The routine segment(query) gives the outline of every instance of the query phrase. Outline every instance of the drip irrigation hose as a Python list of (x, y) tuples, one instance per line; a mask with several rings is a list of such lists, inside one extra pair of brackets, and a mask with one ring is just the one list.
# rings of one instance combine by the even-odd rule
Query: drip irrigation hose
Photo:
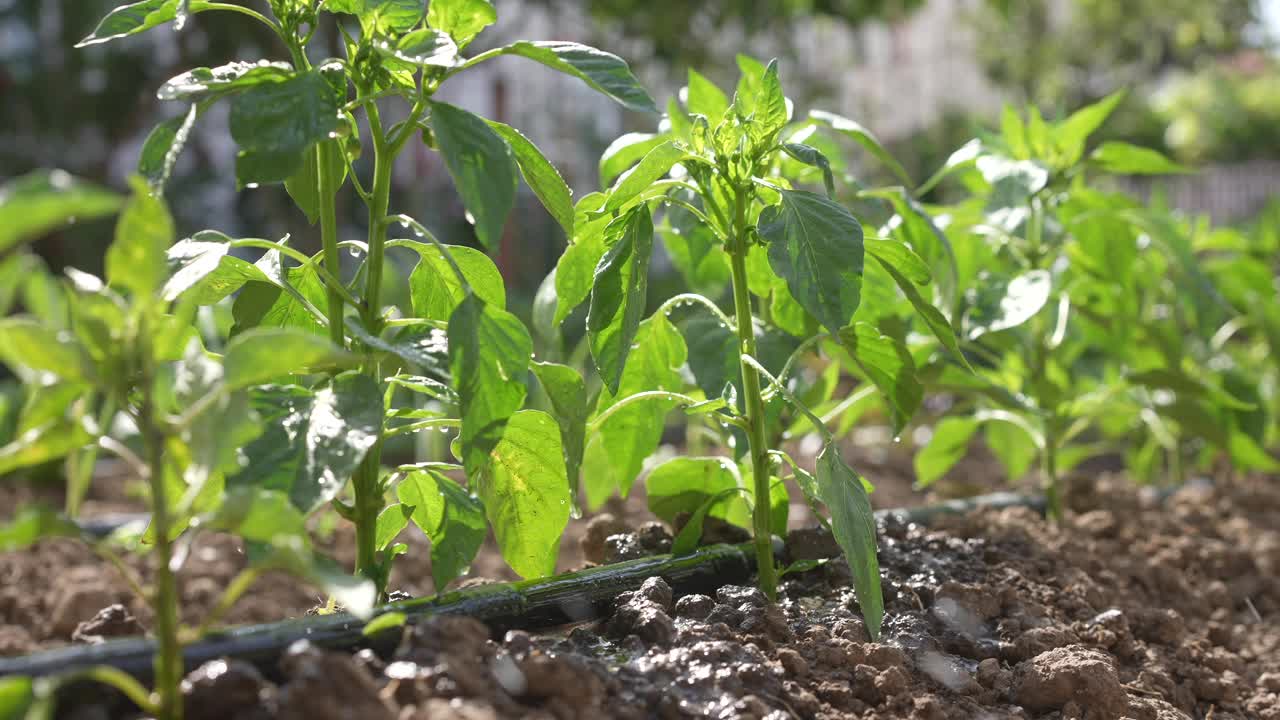
[[(511, 583), (494, 583), (386, 605), (377, 609), (374, 616), (391, 612), (404, 613), (407, 625), (432, 615), (466, 615), (485, 622), (497, 637), (510, 629), (541, 630), (597, 619), (610, 611), (618, 594), (637, 589), (648, 577), (661, 576), (672, 588), (676, 597), (697, 593), (712, 594), (721, 585), (747, 582), (755, 569), (754, 545), (715, 545), (682, 557), (663, 555), (585, 569), (548, 578)], [(365, 622), (342, 612), (217, 631), (182, 649), (187, 672), (211, 660), (227, 657), (249, 662), (274, 675), (279, 656), (294, 642), (305, 639), (318, 647), (335, 650), (372, 649), (385, 657), (393, 650), (401, 633), (390, 630), (369, 636), (364, 635)], [(88, 646), (71, 646), (0, 660), (0, 676), (46, 677), (74, 673), (98, 666), (109, 666), (149, 683), (153, 672), (154, 641), (143, 638), (129, 638)], [(916, 508), (877, 511), (877, 518), (885, 522), (928, 524), (940, 516), (1019, 506), (1044, 512), (1045, 498), (1004, 492)], [(92, 527), (104, 535), (111, 534), (109, 523), (98, 522)], [(133, 515), (120, 519), (136, 521)]]

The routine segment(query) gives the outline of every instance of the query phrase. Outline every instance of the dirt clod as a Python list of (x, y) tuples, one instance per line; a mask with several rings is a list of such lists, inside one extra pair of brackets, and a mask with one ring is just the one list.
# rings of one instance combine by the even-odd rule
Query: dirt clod
[(321, 651), (305, 641), (300, 641), (292, 646), (280, 662), (288, 681), (279, 692), (280, 717), (289, 720), (337, 720), (356, 717), (369, 720), (391, 720), (396, 717), (392, 706), (380, 696), (378, 685), (345, 654)]
[(71, 639), (75, 642), (89, 644), (101, 644), (108, 638), (143, 635), (143, 628), (127, 607), (121, 604), (113, 604), (101, 610), (87, 621), (80, 623), (72, 634)]
[(627, 533), (630, 529), (624, 522), (612, 514), (608, 513), (602, 513), (595, 516), (588, 522), (584, 536), (580, 540), (581, 552), (586, 560), (593, 563), (600, 564), (605, 563), (605, 542), (611, 536)]
[(234, 660), (221, 659), (208, 662), (186, 676), (182, 686), (186, 718), (190, 720), (220, 720), (224, 718), (239, 718), (254, 719), (271, 717), (275, 690), (252, 665)]
[(1070, 701), (1088, 709), (1086, 717), (1098, 720), (1114, 720), (1120, 717), (1128, 703), (1114, 665), (1105, 654), (1079, 645), (1073, 645), (1047, 651), (1017, 667), (1013, 691), (1015, 701), (1029, 709), (1041, 712), (1064, 708)]

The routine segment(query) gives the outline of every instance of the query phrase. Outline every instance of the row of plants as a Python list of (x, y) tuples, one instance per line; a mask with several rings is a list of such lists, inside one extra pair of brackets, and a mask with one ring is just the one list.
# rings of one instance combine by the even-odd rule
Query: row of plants
[[(144, 532), (88, 541), (155, 609), (155, 693), (108, 669), (92, 672), (162, 719), (181, 717), (182, 644), (208, 631), (264, 571), (284, 568), (322, 587), (337, 605), (360, 615), (385, 600), (399, 533), (414, 524), (429, 538), (432, 574), (439, 589), (465, 572), (491, 529), (506, 562), (523, 578), (551, 575), (569, 518), (644, 479), (650, 510), (668, 522), (687, 515), (673, 552), (696, 549), (708, 515), (752, 530), (760, 588), (774, 597), (779, 579), (771, 539), (785, 531), (792, 490), (809, 502), (843, 549), (869, 633), (878, 636), (883, 613), (869, 483), (843, 458), (839, 439), (863, 418), (881, 417), (898, 437), (910, 430), (926, 395), (947, 407), (915, 462), (922, 485), (941, 478), (980, 435), (1014, 478), (1039, 469), (1054, 517), (1061, 513), (1059, 477), (1090, 457), (1120, 454), (1138, 479), (1179, 476), (1227, 457), (1237, 467), (1273, 470), (1275, 390), (1274, 234), (1221, 232), (1103, 190), (1106, 175), (1183, 171), (1157, 153), (1121, 143), (1087, 144), (1119, 100), (1116, 96), (1055, 123), (1007, 111), (1000, 132), (968, 143), (929, 181), (918, 187), (866, 128), (830, 112), (798, 113), (782, 90), (777, 65), (740, 56), (741, 79), (730, 95), (694, 71), (653, 132), (625, 135), (600, 159), (601, 189), (576, 200), (545, 156), (519, 131), (434, 98), (448, 79), (499, 56), (518, 56), (578, 78), (633, 111), (659, 112), (621, 58), (577, 43), (524, 41), (467, 56), (464, 50), (497, 16), (489, 0), (272, 0), (268, 15), (232, 2), (144, 0), (115, 9), (81, 45), (111, 41), (208, 12), (233, 12), (271, 28), (289, 59), (194, 69), (165, 83), (158, 95), (187, 108), (148, 137), (127, 199), (53, 171), (11, 181), (0, 194), (0, 308), (27, 311), (0, 321), (0, 356), (23, 382), (0, 406), (0, 475), (62, 460), (67, 474), (66, 508), (28, 508), (0, 532), (0, 548), (16, 551), (50, 535), (83, 536), (75, 520), (101, 453), (119, 457), (146, 485), (152, 520)], [(210, 229), (179, 239), (163, 199), (166, 181), (193, 125), (215, 104), (228, 103), (239, 186), (282, 184), (318, 232), (322, 251), (310, 257), (284, 240), (232, 238)], [(522, 176), (570, 241), (537, 297), (529, 327), (507, 308), (504, 281), (488, 255), (502, 233)], [(478, 248), (442, 244), (426, 226), (388, 206), (395, 158), (413, 141), (439, 152), (472, 219)], [(202, 531), (232, 532), (245, 540), (250, 561), (201, 628), (179, 628), (174, 571)], [(73, 269), (53, 279), (25, 244), (65, 222), (120, 213), (102, 279)], [(314, 551), (307, 520), (332, 511), (356, 527), (353, 576)], [(388, 441), (444, 431), (449, 451), (405, 465), (382, 461)], [(653, 302), (647, 280), (659, 244), (686, 280), (689, 291)], [(338, 193), (354, 194), (366, 207), (367, 238), (339, 240), (334, 209)], [(850, 141), (902, 183), (865, 188), (850, 171)], [(390, 249), (416, 253), (405, 306), (391, 305)], [(653, 464), (666, 425), (678, 410), (692, 454)], [(51, 687), (17, 679), (0, 688), (10, 708), (49, 701)], [(342, 58), (324, 58), (310, 44), (318, 24), (333, 22), (345, 38)], [(962, 187), (966, 199), (942, 208), (917, 199), (942, 181)], [(154, 572), (150, 588), (132, 575), (120, 552), (150, 553)], [(821, 440), (815, 463), (786, 451), (802, 434)]]

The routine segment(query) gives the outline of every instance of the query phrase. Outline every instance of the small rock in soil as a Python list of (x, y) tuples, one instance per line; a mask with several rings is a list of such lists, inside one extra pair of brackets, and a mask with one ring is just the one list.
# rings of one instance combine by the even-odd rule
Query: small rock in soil
[(651, 521), (643, 524), (637, 529), (635, 533), (641, 546), (650, 554), (662, 554), (671, 552), (673, 540), (672, 535), (663, 523), (655, 521)]
[(787, 555), (791, 561), (827, 559), (840, 556), (841, 550), (832, 533), (824, 526), (794, 529), (789, 532), (786, 539), (786, 547)]
[(94, 617), (98, 610), (114, 603), (116, 599), (110, 589), (105, 586), (88, 586), (90, 587), (73, 588), (61, 596), (54, 608), (51, 619), (52, 630), (58, 637), (69, 638), (81, 623)]
[(762, 591), (754, 587), (727, 585), (720, 588), (716, 594), (718, 602), (740, 609), (745, 605), (756, 607), (764, 607), (768, 605), (768, 600)]
[(242, 661), (221, 659), (208, 662), (186, 676), (181, 686), (184, 697), (185, 717), (189, 720), (222, 720), (226, 718), (271, 718), (270, 701), (274, 693), (274, 687), (268, 684), (255, 667)]
[(632, 533), (623, 533), (609, 536), (605, 541), (604, 558), (604, 564), (611, 564), (648, 557), (649, 553), (641, 544), (637, 536)]
[(621, 602), (610, 619), (606, 622), (605, 631), (609, 636), (617, 638), (635, 636), (647, 643), (662, 646), (670, 645), (675, 638), (676, 632), (674, 622), (661, 605), (638, 593), (628, 593), (620, 598)]
[(715, 606), (715, 601), (708, 596), (699, 594), (692, 594), (680, 598), (675, 604), (675, 612), (678, 617), (699, 620), (705, 619)]
[(610, 536), (628, 533), (629, 529), (627, 525), (614, 515), (607, 513), (601, 513), (590, 520), (587, 525), (585, 533), (579, 542), (584, 557), (587, 561), (597, 564), (602, 564), (606, 562), (605, 542)]
[(669, 585), (660, 577), (650, 577), (645, 580), (639, 589), (630, 595), (637, 598), (646, 600), (658, 606), (665, 611), (670, 611), (673, 601), (673, 592)]
[(108, 638), (132, 636), (139, 636), (143, 634), (143, 629), (136, 619), (123, 604), (114, 604), (100, 610), (93, 618), (79, 624), (71, 637), (74, 642), (89, 644), (101, 644)]
[(1016, 671), (1013, 691), (1015, 702), (1031, 710), (1045, 712), (1061, 708), (1073, 701), (1089, 709), (1090, 717), (1100, 720), (1116, 720), (1127, 708), (1127, 697), (1118, 677), (1116, 669), (1106, 654), (1077, 644), (1047, 651), (1019, 665)]
[(280, 665), (289, 680), (279, 692), (280, 719), (288, 720), (344, 720), (348, 718), (360, 718), (364, 720), (394, 720), (395, 714), (391, 706), (380, 697), (378, 687), (365, 671), (358, 667), (347, 654), (321, 651), (305, 641), (299, 641), (289, 648)]

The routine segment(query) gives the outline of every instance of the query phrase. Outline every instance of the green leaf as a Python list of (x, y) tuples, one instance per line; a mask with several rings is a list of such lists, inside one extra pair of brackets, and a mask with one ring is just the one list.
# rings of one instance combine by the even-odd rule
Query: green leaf
[(679, 325), (687, 347), (688, 366), (698, 386), (708, 398), (720, 397), (727, 385), (732, 386), (741, 394), (741, 367), (739, 359), (739, 341), (735, 329), (725, 326), (720, 319), (705, 308), (697, 307)]
[[(721, 243), (712, 230), (688, 209), (678, 205), (670, 205), (665, 212), (666, 225), (660, 230), (663, 243), (672, 262), (693, 291), (718, 297), (732, 278), (728, 255), (721, 249)], [(680, 193), (687, 200), (694, 200), (693, 193)]]
[(425, 533), (432, 543), (431, 553), (432, 575), (438, 593), (470, 566), (484, 541), (487, 530), (483, 506), (479, 499), (445, 476), (429, 470), (415, 470), (407, 475), (397, 488), (397, 496), (401, 502), (413, 508), (412, 521)]
[(82, 423), (72, 419), (60, 418), (23, 432), (6, 445), (0, 446), (0, 477), (18, 469), (40, 465), (63, 457), (92, 442), (93, 438), (85, 429)]
[(287, 492), (294, 506), (307, 514), (337, 496), (380, 434), (383, 419), (382, 396), (375, 381), (358, 373), (350, 372), (336, 376), (329, 386), (314, 392), (295, 386), (267, 386), (251, 392), (253, 407), (263, 419), (266, 432), (243, 449), (249, 462), (239, 473), (228, 480), (228, 486), (255, 486)]
[(299, 538), (306, 542), (306, 515), (290, 503), (289, 497), (284, 492), (252, 487), (237, 487), (229, 490), (223, 501), (214, 512), (200, 523), (202, 528), (229, 532), (247, 541), (269, 543), (282, 536)]
[(435, 67), (450, 68), (458, 63), (459, 48), (448, 34), (438, 30), (425, 28), (413, 31), (401, 37), (392, 44), (385, 41), (374, 44), (378, 51), (401, 62), (422, 68)]
[(409, 505), (402, 502), (389, 505), (380, 512), (375, 523), (375, 547), (381, 550), (385, 550), (407, 526), (415, 510), (414, 506)]
[(585, 383), (578, 371), (568, 366), (552, 363), (534, 362), (531, 367), (550, 400), (560, 431), (567, 476), (571, 490), (576, 494), (585, 445), (586, 422), (589, 414), (588, 399)]
[(56, 332), (36, 321), (26, 317), (0, 318), (0, 355), (7, 364), (24, 366), (34, 370), (52, 373), (61, 379), (76, 382), (87, 382), (94, 374), (90, 361), (83, 349), (68, 332)]
[(830, 511), (832, 529), (852, 571), (855, 592), (869, 635), (873, 641), (879, 637), (884, 609), (876, 547), (876, 524), (869, 500), (861, 478), (843, 461), (834, 445), (828, 444), (817, 458), (817, 484), (822, 501)]
[(939, 310), (922, 296), (915, 284), (923, 278), (927, 283), (929, 276), (928, 269), (918, 257), (902, 244), (868, 240), (866, 245), (867, 251), (900, 289), (918, 315), (923, 319), (932, 333), (952, 355), (958, 361), (966, 368), (972, 370), (960, 348), (953, 326)]
[(28, 712), (35, 701), (33, 682), (31, 678), (23, 676), (12, 676), (0, 680), (0, 720), (21, 720), (29, 717)]
[(954, 251), (949, 240), (922, 205), (900, 188), (882, 191), (872, 191), (865, 194), (875, 197), (879, 197), (889, 202), (897, 214), (897, 221), (891, 220), (889, 224), (894, 235), (908, 244), (911, 249), (926, 262), (931, 270), (939, 301), (949, 318), (961, 294), (959, 286), (959, 271)]
[[(92, 33), (79, 42), (75, 47), (80, 48), (136, 34), (175, 20), (180, 0), (142, 0), (142, 1), (116, 7), (102, 20)], [(195, 13), (208, 9), (208, 3), (201, 0), (191, 0), (188, 6), (190, 12)]]
[(603, 153), (599, 162), (599, 181), (602, 186), (609, 186), (620, 175), (647, 155), (650, 151), (668, 141), (668, 136), (664, 134), (636, 133), (627, 133), (615, 139)]
[[(661, 519), (672, 524), (680, 513), (695, 513), (703, 504), (727, 491), (742, 491), (731, 460), (723, 457), (675, 457), (657, 466), (648, 475), (645, 482), (648, 509)], [(749, 520), (750, 514), (745, 502), (731, 504), (717, 503), (718, 510), (710, 514), (740, 525)]]
[(385, 612), (377, 616), (366, 624), (362, 630), (363, 637), (372, 637), (393, 630), (403, 628), (407, 621), (406, 613), (391, 611), (393, 612)]
[(734, 496), (744, 494), (748, 491), (744, 488), (735, 487), (726, 489), (707, 499), (698, 506), (684, 526), (673, 540), (671, 552), (673, 556), (680, 556), (689, 554), (695, 551), (701, 539), (706, 516), (715, 508)]
[(269, 282), (250, 281), (236, 297), (232, 310), (235, 323), (231, 332), (232, 337), (254, 327), (285, 327), (302, 329), (315, 334), (326, 334), (326, 329), (303, 304), (304, 300), (316, 309), (326, 304), (326, 290), (313, 265), (285, 268), (279, 251), (271, 250), (253, 265), (268, 278)]
[(525, 181), (552, 217), (564, 229), (568, 238), (573, 236), (575, 214), (570, 190), (558, 171), (534, 144), (517, 130), (505, 124), (490, 120), (489, 125), (510, 145)]
[(502, 439), (507, 421), (523, 404), (526, 394), (525, 380), (531, 360), (532, 341), (522, 322), (509, 312), (490, 306), (474, 295), (468, 295), (450, 317), (448, 334), (450, 366), (461, 399), (462, 423), (460, 438), (468, 478), (475, 478), (490, 460), (490, 454)]
[(784, 143), (781, 148), (791, 157), (802, 163), (818, 168), (822, 172), (824, 187), (828, 197), (832, 197), (835, 192), (834, 178), (829, 161), (826, 156), (814, 147), (800, 143)]
[(690, 113), (704, 115), (710, 125), (714, 126), (720, 122), (729, 107), (729, 99), (714, 83), (690, 67), (688, 71), (688, 81), (685, 100), (685, 105)]
[[(441, 249), (433, 244), (405, 240), (395, 242), (399, 245), (413, 248), (419, 255), (419, 260), (410, 275), (409, 288), (415, 317), (431, 320), (447, 320), (467, 294)], [(493, 261), (481, 251), (464, 246), (444, 246), (477, 297), (488, 305), (500, 309), (506, 307), (506, 292), (501, 275)]]
[[(319, 194), (319, 186), (318, 167), (319, 163), (318, 152), (314, 150), (304, 153), (302, 165), (294, 174), (285, 181), (285, 188), (294, 202), (305, 215), (309, 223), (313, 225), (320, 221), (321, 202)], [(340, 149), (332, 144), (323, 153), (329, 165), (329, 172), (336, 182), (335, 187), (340, 187), (345, 181), (347, 173), (347, 164)]]
[(156, 126), (147, 137), (140, 155), (137, 170), (146, 180), (155, 193), (162, 194), (178, 158), (188, 139), (190, 132), (199, 113), (196, 105), (192, 105), (186, 113), (174, 117)]
[[(589, 506), (596, 509), (614, 491), (620, 489), (625, 496), (642, 468), (644, 460), (656, 450), (661, 439), (664, 417), (676, 404), (669, 399), (654, 399), (630, 404), (615, 412), (588, 436), (583, 465), (583, 475)], [(680, 391), (684, 384), (679, 370), (686, 363), (687, 351), (683, 339), (664, 315), (655, 315), (641, 323), (617, 392), (602, 391), (597, 401), (596, 416), (623, 398), (637, 393), (654, 390)]]
[(613, 222), (606, 231), (611, 247), (596, 269), (587, 324), (593, 358), (607, 387), (616, 394), (639, 325), (646, 308), (648, 273), (653, 244), (653, 224), (646, 206), (638, 206)]
[(916, 375), (916, 369), (909, 350), (902, 341), (882, 334), (871, 324), (863, 322), (839, 330), (838, 337), (857, 365), (881, 391), (892, 413), (892, 424), (894, 435), (898, 435), (918, 410), (923, 398), (923, 388)]
[(560, 540), (570, 516), (570, 497), (559, 430), (554, 419), (541, 411), (525, 410), (512, 415), (499, 442), (492, 452), (492, 461), (477, 479), (476, 488), (505, 560), (522, 578), (541, 577), (554, 573)]
[(271, 279), (257, 266), (230, 254), (230, 238), (218, 232), (206, 230), (172, 245), (166, 254), (170, 276), (161, 289), (161, 297), (167, 302), (173, 302), (185, 295), (198, 305), (214, 305), (250, 282), (270, 283)]
[(970, 440), (978, 428), (979, 423), (976, 419), (967, 417), (949, 417), (943, 419), (934, 426), (932, 436), (928, 444), (914, 456), (914, 465), (917, 487), (927, 487), (940, 478), (963, 457), (967, 454)]
[(173, 221), (164, 202), (153, 194), (142, 178), (134, 177), (131, 181), (133, 192), (121, 215), (116, 228), (114, 241), (108, 249), (105, 262), (107, 276), (112, 286), (125, 288), (139, 297), (148, 296), (163, 284), (167, 272), (165, 256), (174, 238)]
[(392, 356), (383, 360), (393, 362), (397, 359), (404, 363), (404, 369), (416, 371), (421, 370), (439, 378), (448, 378), (449, 339), (445, 331), (431, 325), (413, 325), (399, 329), (389, 340), (371, 335), (361, 324), (357, 318), (349, 318), (348, 327), (353, 337), (370, 348), (387, 353)]
[(367, 35), (382, 34), (397, 34), (410, 29), (422, 19), (424, 10), (424, 0), (328, 0), (324, 8), (331, 12), (351, 14), (359, 17), (362, 27)]
[(236, 61), (216, 67), (204, 67), (196, 68), (178, 75), (165, 82), (157, 91), (157, 98), (163, 101), (184, 101), (194, 103), (217, 98), (265, 83), (274, 83), (286, 80), (294, 74), (292, 66), (283, 62), (254, 62)]
[(909, 174), (901, 164), (888, 151), (873, 133), (857, 122), (837, 114), (821, 110), (812, 110), (809, 118), (828, 125), (834, 130), (850, 138), (861, 146), (893, 173), (908, 191), (913, 187)]
[(894, 240), (886, 240), (878, 238), (864, 238), (864, 244), (866, 253), (873, 256), (884, 265), (895, 270), (916, 285), (926, 285), (932, 282), (932, 275), (928, 266), (909, 246), (902, 242)]
[(516, 55), (533, 60), (558, 71), (581, 79), (594, 89), (607, 95), (629, 109), (642, 112), (657, 113), (657, 108), (653, 100), (632, 73), (626, 62), (617, 56), (588, 46), (572, 42), (545, 41), (541, 42), (520, 41), (501, 49), (501, 54)]
[(1087, 106), (1073, 113), (1054, 129), (1054, 141), (1060, 152), (1059, 167), (1066, 168), (1073, 166), (1082, 156), (1088, 139), (1106, 120), (1127, 95), (1127, 91), (1122, 89), (1093, 104)]
[(666, 141), (651, 149), (630, 172), (624, 175), (610, 191), (603, 211), (613, 212), (618, 210), (645, 191), (655, 182), (666, 176), (674, 165), (686, 157), (685, 151), (673, 142)]
[(984, 438), (989, 448), (1004, 467), (1011, 482), (1015, 482), (1027, 474), (1039, 454), (1039, 450), (1032, 436), (1020, 424), (1009, 422), (988, 422), (984, 428)]
[[(173, 463), (186, 487), (180, 487), (177, 496), (196, 496), (205, 491), (217, 495), (224, 474), (240, 471), (245, 461), (239, 450), (260, 435), (262, 429), (257, 416), (250, 412), (249, 394), (224, 385), (224, 367), (205, 352), (199, 340), (192, 337), (186, 344), (174, 370), (173, 397), (185, 420), (180, 434), (169, 441), (168, 454), (180, 456)], [(182, 505), (175, 496), (172, 503), (176, 509)]]
[(269, 382), (288, 376), (353, 365), (358, 360), (332, 343), (328, 337), (290, 328), (256, 328), (236, 336), (229, 342), (224, 360), (226, 385), (230, 388), (244, 388)]
[(438, 145), (465, 205), (473, 217), (477, 237), (483, 247), (490, 249), (496, 248), (514, 201), (517, 187), (516, 164), (511, 147), (485, 120), (461, 108), (445, 103), (432, 103), (431, 123)]
[(600, 208), (605, 197), (597, 192), (582, 198), (577, 205), (573, 241), (558, 261), (554, 280), (557, 299), (554, 322), (561, 325), (570, 313), (589, 297), (593, 283), (595, 270), (607, 250), (604, 231), (612, 219), (608, 214), (591, 220), (586, 215)]
[(1157, 151), (1118, 141), (1109, 141), (1098, 147), (1090, 156), (1090, 161), (1104, 171), (1115, 174), (1143, 175), (1152, 174), (1176, 174), (1185, 173), (1189, 170), (1183, 166), (1173, 162)]
[(781, 205), (767, 207), (761, 214), (758, 227), (760, 235), (769, 243), (768, 258), (773, 271), (786, 282), (791, 295), (812, 315), (833, 333), (848, 324), (859, 304), (863, 263), (863, 231), (858, 221), (841, 206), (819, 195), (805, 191), (784, 191)]
[(1018, 327), (1034, 317), (1047, 303), (1051, 292), (1052, 280), (1050, 273), (1044, 270), (1033, 270), (1013, 278), (1006, 283), (997, 282), (979, 290), (979, 300), (968, 312), (968, 337), (972, 340), (986, 334)]
[(12, 552), (26, 550), (42, 539), (56, 537), (81, 537), (81, 531), (76, 524), (59, 513), (48, 508), (36, 506), (21, 509), (13, 519), (0, 527), (0, 552)]
[(427, 21), (430, 26), (451, 36), (459, 48), (465, 48), (478, 34), (497, 20), (497, 12), (489, 0), (431, 0), (428, 8)]
[(237, 182), (244, 186), (271, 183), (283, 183), (302, 169), (306, 153), (317, 143), (329, 139), (341, 126), (340, 99), (332, 84), (323, 76), (328, 67), (321, 67), (273, 82), (260, 82), (235, 96), (231, 104), (229, 123), (232, 137), (241, 148), (237, 158)]
[(748, 127), (748, 132), (754, 141), (754, 147), (762, 151), (768, 149), (773, 145), (776, 135), (787, 123), (790, 117), (788, 106), (778, 75), (778, 63), (773, 59), (768, 65), (762, 77), (753, 106), (752, 122)]

